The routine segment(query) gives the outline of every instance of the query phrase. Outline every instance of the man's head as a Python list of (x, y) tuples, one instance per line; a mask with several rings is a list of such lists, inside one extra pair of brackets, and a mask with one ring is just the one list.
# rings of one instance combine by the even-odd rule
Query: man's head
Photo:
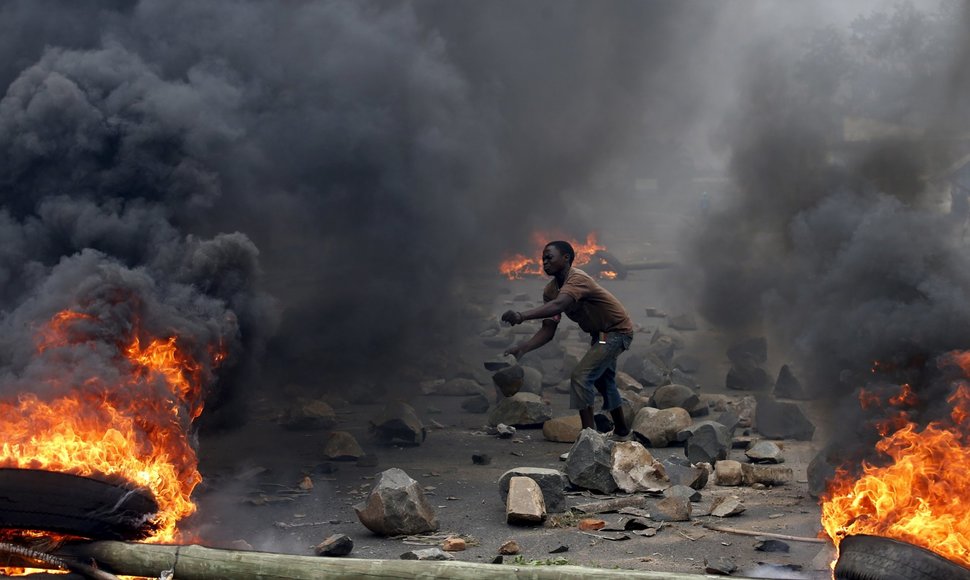
[(547, 275), (554, 275), (569, 268), (572, 264), (575, 257), (575, 252), (571, 244), (565, 241), (554, 241), (547, 244), (543, 250), (542, 259), (543, 269)]

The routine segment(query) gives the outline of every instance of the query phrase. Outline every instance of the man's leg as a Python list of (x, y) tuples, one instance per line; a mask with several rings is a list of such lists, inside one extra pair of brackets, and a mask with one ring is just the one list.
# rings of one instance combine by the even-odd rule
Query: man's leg
[(629, 434), (629, 429), (623, 413), (622, 403), (622, 399), (619, 394), (615, 379), (616, 375), (616, 359), (614, 356), (610, 365), (606, 368), (601, 376), (595, 381), (595, 386), (602, 396), (604, 400), (604, 409), (608, 410), (613, 421), (614, 427), (614, 432), (617, 436), (624, 437)]
[(616, 356), (610, 357), (609, 349), (605, 345), (597, 343), (593, 345), (583, 358), (579, 362), (571, 374), (571, 385), (570, 408), (578, 410), (582, 427), (595, 429), (593, 406), (595, 402), (596, 383), (610, 367), (610, 361), (612, 357), (615, 378), (615, 364)]

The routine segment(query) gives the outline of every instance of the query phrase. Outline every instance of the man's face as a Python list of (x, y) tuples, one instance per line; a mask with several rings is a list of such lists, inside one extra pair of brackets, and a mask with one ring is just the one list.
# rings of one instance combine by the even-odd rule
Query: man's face
[(542, 263), (544, 272), (548, 275), (554, 275), (564, 270), (569, 267), (569, 262), (562, 252), (554, 246), (546, 246), (543, 251), (542, 256)]

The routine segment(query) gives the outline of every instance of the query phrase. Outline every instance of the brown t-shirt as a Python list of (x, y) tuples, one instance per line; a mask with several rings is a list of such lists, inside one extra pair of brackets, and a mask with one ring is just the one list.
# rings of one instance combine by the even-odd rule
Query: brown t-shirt
[(569, 318), (577, 323), (583, 331), (588, 333), (605, 332), (616, 332), (632, 334), (634, 329), (631, 319), (622, 304), (609, 292), (601, 286), (590, 276), (580, 269), (572, 267), (566, 277), (563, 286), (559, 288), (555, 279), (551, 280), (543, 290), (543, 302), (553, 301), (561, 292), (575, 299), (574, 305), (564, 312)]

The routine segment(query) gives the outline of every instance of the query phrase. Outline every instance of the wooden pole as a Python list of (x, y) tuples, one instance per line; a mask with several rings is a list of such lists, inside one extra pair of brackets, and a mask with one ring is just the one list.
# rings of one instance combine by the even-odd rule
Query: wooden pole
[(466, 580), (603, 580), (620, 578), (652, 580), (698, 580), (709, 576), (681, 573), (588, 568), (576, 566), (537, 566), (446, 561), (382, 560), (317, 557), (215, 549), (195, 545), (179, 546), (154, 545), (108, 541), (95, 541), (64, 545), (54, 553), (59, 556), (95, 560), (100, 567), (120, 575), (158, 578), (163, 571), (172, 570), (177, 580), (314, 580), (322, 578), (369, 580), (400, 580), (418, 578), (425, 580), (447, 579)]

